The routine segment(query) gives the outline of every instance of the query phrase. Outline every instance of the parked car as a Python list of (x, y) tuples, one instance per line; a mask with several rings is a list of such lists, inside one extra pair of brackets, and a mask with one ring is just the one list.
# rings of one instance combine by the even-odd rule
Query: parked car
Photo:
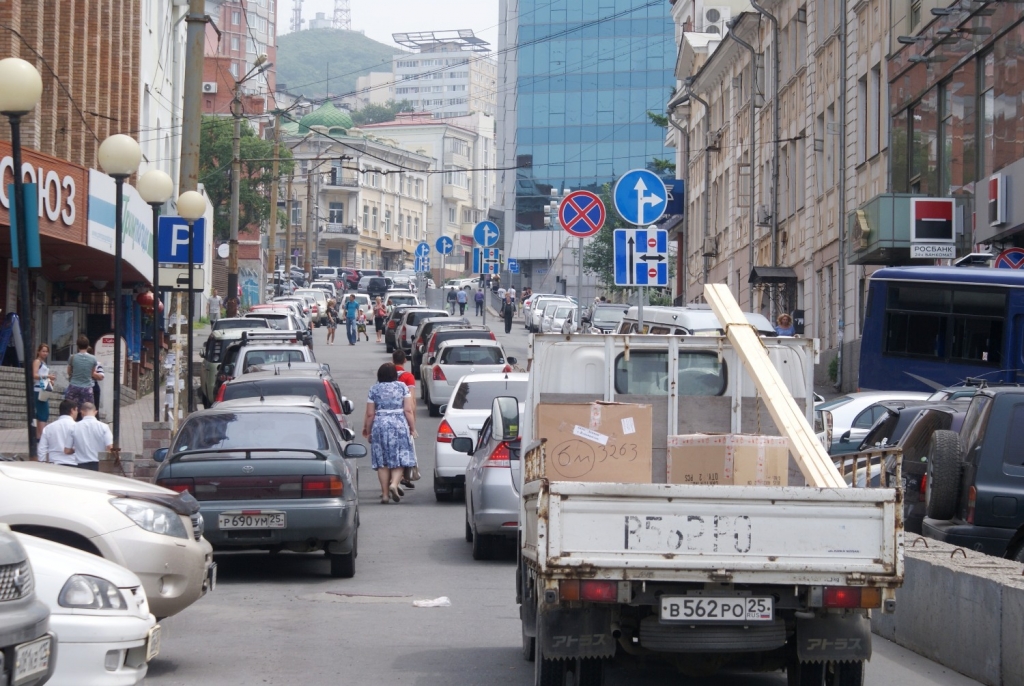
[(615, 332), (627, 312), (628, 308), (621, 305), (602, 305), (594, 305), (589, 314), (584, 316), (582, 320), (584, 332), (606, 334)]
[(488, 338), (465, 338), (458, 336), (439, 343), (436, 352), (431, 352), (421, 370), (421, 388), (430, 416), (441, 416), (440, 406), (447, 401), (455, 387), (464, 375), (472, 373), (503, 372), (507, 373), (512, 372), (512, 366), (518, 361), (513, 357), (507, 357), (501, 344), (495, 340)]
[(961, 547), (1024, 562), (1024, 450), (1024, 388), (1014, 385), (978, 389), (972, 398), (959, 433), (948, 431), (935, 431), (929, 449), (926, 476), (926, 515), (922, 527), (923, 535)]
[(394, 306), (400, 306), (404, 305), (411, 306), (416, 306), (420, 305), (418, 297), (414, 293), (402, 290), (391, 290), (386, 295), (384, 301), (386, 305), (389, 301)]
[(251, 329), (270, 328), (268, 324), (243, 317), (235, 317), (231, 318), (223, 318), (211, 323), (211, 337), (214, 332), (232, 329)]
[(49, 629), (50, 611), (35, 589), (35, 571), (23, 546), (7, 525), (0, 522), (0, 684), (16, 684), (28, 686), (41, 686), (49, 680), (57, 664), (57, 637)]
[(833, 437), (829, 453), (834, 456), (856, 451), (862, 441), (876, 421), (886, 413), (886, 407), (878, 404), (882, 401), (927, 402), (928, 393), (900, 391), (874, 391), (867, 392), (849, 393), (816, 406), (817, 411), (829, 412), (831, 416)]
[(363, 310), (367, 317), (368, 322), (372, 322), (373, 319), (371, 311), (372, 303), (371, 298), (365, 293), (350, 292), (345, 295), (344, 300), (339, 303), (339, 312), (343, 322), (347, 321), (345, 307), (349, 296), (354, 297), (357, 307)]
[(362, 276), (359, 282), (358, 290), (367, 294), (373, 302), (379, 296), (383, 300), (392, 286), (391, 280), (382, 276)]
[(417, 307), (403, 311), (403, 317), (396, 326), (396, 344), (400, 347), (409, 355), (412, 350), (413, 341), (419, 322), (429, 318), (449, 318), (449, 313), (445, 310), (432, 309), (425, 307)]
[(524, 373), (472, 373), (462, 377), (453, 390), (446, 404), (440, 408), (443, 418), (436, 433), (433, 484), (435, 497), (439, 502), (452, 500), (457, 489), (464, 488), (467, 467), (469, 459), (466, 453), (455, 451), (452, 447), (452, 440), (458, 437), (470, 438), (475, 442), (485, 421), (491, 414), (494, 398), (501, 396), (513, 396), (521, 400), (525, 398), (528, 375)]
[(199, 388), (200, 400), (205, 407), (211, 405), (216, 394), (217, 380), (220, 365), (223, 361), (226, 348), (232, 344), (241, 340), (243, 331), (268, 330), (267, 320), (252, 318), (243, 318), (239, 321), (246, 321), (251, 322), (251, 327), (222, 329), (211, 333), (203, 347), (199, 350), (199, 354), (203, 361)]
[(576, 332), (575, 318), (576, 316), (576, 306), (567, 304), (556, 303), (552, 303), (547, 306), (542, 325), (542, 332), (549, 333), (562, 333), (567, 334)]
[[(519, 494), (517, 488), (521, 464), (518, 419), (525, 405), (517, 397), (500, 397), (494, 399), (492, 413), (485, 421), (475, 445), (469, 438), (458, 438), (453, 441), (454, 450), (468, 453), (470, 458), (466, 471), (465, 506), (465, 538), (473, 544), (472, 553), (474, 560), (491, 559), (502, 539), (513, 542), (518, 536)], [(518, 413), (508, 409), (516, 408)]]
[(385, 320), (385, 340), (386, 352), (391, 353), (398, 347), (397, 339), (398, 325), (407, 312), (421, 307), (416, 304), (407, 305), (405, 304), (398, 304), (393, 307)]
[(531, 332), (540, 333), (544, 315), (546, 308), (549, 303), (567, 303), (571, 302), (566, 296), (555, 296), (545, 295), (536, 298), (532, 301), (529, 315), (527, 318), (527, 327)]
[(422, 357), (431, 336), (435, 330), (442, 327), (447, 328), (471, 328), (468, 319), (451, 317), (447, 313), (442, 316), (424, 318), (419, 320), (416, 330), (412, 338), (412, 345), (409, 360), (415, 378), (419, 379), (419, 368), (422, 363)]
[(265, 336), (258, 338), (243, 337), (226, 348), (217, 373), (214, 397), (217, 397), (220, 388), (225, 382), (243, 375), (252, 367), (269, 364), (285, 365), (296, 362), (316, 362), (312, 349), (293, 339), (289, 339), (289, 332), (276, 333), (278, 337)]
[(346, 416), (352, 413), (355, 405), (343, 395), (340, 388), (327, 369), (315, 363), (301, 363), (304, 368), (298, 369), (283, 365), (261, 365), (259, 371), (253, 371), (227, 382), (221, 386), (217, 396), (217, 403), (244, 398), (265, 398), (281, 396), (316, 397), (331, 409), (343, 428), (347, 428)]
[(316, 306), (314, 310), (315, 314), (314, 320), (323, 327), (327, 322), (327, 317), (326, 313), (328, 296), (322, 288), (312, 288), (300, 289), (295, 292), (295, 295), (304, 297), (310, 296), (315, 300)]
[(303, 313), (303, 307), (297, 302), (273, 301), (269, 303), (253, 305), (243, 317), (260, 312), (278, 312), (285, 311), (289, 313), (306, 328), (310, 328), (306, 317)]
[[(463, 326), (459, 325), (453, 326), (442, 325), (442, 326), (432, 328), (426, 343), (420, 347), (418, 356), (415, 350), (411, 362), (420, 375), (413, 375), (421, 381), (421, 392), (424, 378), (422, 374), (425, 366), (430, 357), (434, 356), (442, 343), (449, 340), (478, 338), (496, 340), (494, 335), (489, 329), (482, 327)], [(418, 359), (419, 367), (415, 366)]]
[(416, 290), (415, 276), (411, 276), (404, 274), (397, 274), (393, 279), (393, 286), (396, 290), (403, 291), (415, 292)]
[(443, 289), (446, 291), (453, 287), (457, 289), (470, 290), (474, 289), (479, 285), (480, 281), (479, 277), (466, 277), (464, 278), (457, 278), (449, 279), (444, 282)]
[(179, 613), (213, 588), (217, 576), (211, 546), (203, 537), (205, 523), (194, 498), (148, 483), (112, 475), (35, 462), (0, 462), (0, 520), (17, 532), (33, 535), (97, 555), (129, 569), (139, 577), (146, 592), (151, 611), (159, 619)]
[(138, 576), (126, 568), (97, 556), (33, 536), (16, 534), (28, 553), (35, 575), (36, 594), (50, 609), (50, 629), (57, 637), (58, 657), (53, 675), (48, 683), (52, 686), (80, 686), (84, 684), (135, 685), (146, 676), (149, 662), (159, 654), (161, 630), (150, 610), (146, 593)]
[(315, 303), (304, 296), (296, 295), (290, 296), (275, 298), (270, 305), (281, 303), (294, 303), (299, 310), (302, 319), (308, 328), (312, 329), (315, 319), (315, 315), (313, 306)]
[(291, 332), (295, 335), (295, 339), (311, 348), (313, 347), (313, 334), (303, 323), (287, 310), (262, 309), (246, 313), (243, 317), (247, 319), (262, 320), (266, 321), (271, 330), (281, 332)]
[(327, 299), (333, 299), (337, 300), (339, 291), (335, 282), (331, 281), (315, 281), (310, 284), (310, 288), (324, 290)]
[(348, 291), (357, 289), (360, 278), (359, 271), (351, 268), (340, 268), (341, 277), (345, 284), (345, 290)]
[(270, 405), (258, 398), (231, 400), (188, 416), (169, 449), (157, 451), (154, 459), (162, 462), (156, 477), (157, 484), (194, 495), (209, 523), (207, 537), (216, 548), (226, 550), (251, 549), (302, 552), (324, 551), (329, 558), (331, 576), (345, 578), (354, 576), (359, 525), (357, 472), (346, 460), (366, 456), (365, 446), (351, 442), (355, 433), (342, 427), (330, 409), (318, 399), (281, 396)]

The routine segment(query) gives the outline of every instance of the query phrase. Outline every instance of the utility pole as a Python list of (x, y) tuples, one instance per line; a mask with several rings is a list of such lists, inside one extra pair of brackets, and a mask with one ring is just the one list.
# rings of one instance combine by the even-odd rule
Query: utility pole
[(186, 18), (187, 32), (186, 66), (185, 70), (183, 96), (183, 110), (179, 183), (179, 194), (189, 190), (197, 190), (198, 182), (201, 123), (201, 113), (205, 26), (207, 22), (205, 8), (205, 0), (189, 0), (189, 12)]
[[(272, 180), (270, 204), (271, 216), (268, 238), (268, 259), (272, 276), (276, 269), (276, 246), (278, 222), (277, 212), (279, 185), (280, 125), (281, 125), (280, 110), (274, 109), (274, 149), (272, 167)], [(277, 294), (276, 283), (275, 284), (275, 295)]]
[(286, 227), (286, 254), (282, 262), (282, 267), (285, 279), (291, 280), (291, 260), (293, 248), (293, 238), (292, 215), (294, 196), (293, 186), (294, 172), (289, 175), (287, 186), (286, 211), (287, 216)]
[(229, 301), (238, 298), (238, 235), (240, 192), (240, 149), (241, 121), (243, 113), (242, 103), (238, 93), (240, 84), (235, 82), (234, 97), (231, 103), (231, 110), (233, 121), (230, 222), (227, 297)]
[(304, 260), (304, 271), (310, 281), (312, 280), (312, 249), (313, 241), (312, 237), (316, 226), (316, 220), (314, 204), (314, 196), (313, 183), (315, 166), (311, 163), (306, 178), (307, 201), (306, 224), (306, 241)]

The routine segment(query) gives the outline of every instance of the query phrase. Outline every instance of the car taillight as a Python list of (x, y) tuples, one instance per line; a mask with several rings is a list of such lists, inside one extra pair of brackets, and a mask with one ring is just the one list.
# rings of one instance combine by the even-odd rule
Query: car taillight
[(226, 385), (221, 385), (217, 392), (215, 402), (219, 402), (223, 401), (226, 389)]
[(822, 608), (876, 608), (881, 607), (881, 592), (879, 588), (873, 587), (827, 587), (823, 588)]
[(221, 383), (226, 382), (224, 381), (228, 380), (228, 376), (227, 375), (223, 373), (219, 373), (217, 376), (217, 381)]
[(328, 475), (326, 476), (304, 476), (302, 480), (302, 498), (310, 498), (340, 497), (344, 487), (341, 478), (336, 475)]
[(968, 494), (966, 521), (970, 524), (974, 525), (977, 492), (976, 487), (972, 485), (969, 489)]
[(407, 335), (407, 327), (403, 326), (400, 333), (400, 337), (403, 342), (406, 339)]
[(187, 492), (194, 496), (195, 494), (194, 478), (168, 478), (157, 480), (156, 485), (175, 491), (179, 493)]
[(509, 365), (507, 363), (503, 369), (504, 374), (505, 373), (509, 373), (513, 371), (512, 367)]
[(340, 402), (330, 382), (326, 379), (323, 380), (329, 405), (333, 413), (340, 416), (343, 412)]
[(559, 581), (559, 596), (561, 601), (575, 601), (584, 600), (594, 602), (618, 602), (618, 582), (601, 580), (574, 580), (570, 579)]
[(428, 353), (433, 352), (435, 348), (436, 336), (432, 336), (429, 343), (427, 350)]
[(437, 437), (436, 439), (438, 443), (451, 443), (456, 436), (456, 435), (449, 423), (445, 420), (443, 420), (440, 425), (437, 432)]
[(388, 324), (388, 329), (395, 329), (398, 323), (394, 320), (390, 320)]
[(926, 502), (927, 496), (926, 492), (927, 486), (927, 474), (921, 476), (919, 489), (918, 502)]
[(495, 334), (492, 332), (490, 332), (490, 339), (492, 340), (496, 340)]
[(439, 365), (434, 365), (432, 371), (432, 379), (436, 381), (447, 381), (443, 371)]
[(488, 468), (510, 468), (510, 453), (507, 442), (501, 442), (494, 450), (486, 461), (484, 462), (483, 467)]

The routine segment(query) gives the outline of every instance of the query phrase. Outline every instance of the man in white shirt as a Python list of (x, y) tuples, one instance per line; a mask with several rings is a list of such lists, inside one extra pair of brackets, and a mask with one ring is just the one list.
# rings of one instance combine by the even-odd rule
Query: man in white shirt
[(59, 417), (57, 421), (47, 424), (44, 428), (38, 444), (37, 454), (40, 462), (48, 462), (62, 465), (73, 466), (77, 463), (73, 449), (69, 455), (66, 449), (73, 445), (73, 437), (77, 426), (75, 421), (78, 413), (78, 404), (71, 400), (63, 400), (59, 408)]
[(82, 419), (77, 423), (70, 447), (65, 452), (74, 455), (76, 462), (74, 466), (84, 469), (98, 471), (99, 463), (99, 453), (110, 451), (113, 443), (112, 431), (107, 425), (96, 418), (97, 409), (94, 404), (86, 402), (81, 405)]

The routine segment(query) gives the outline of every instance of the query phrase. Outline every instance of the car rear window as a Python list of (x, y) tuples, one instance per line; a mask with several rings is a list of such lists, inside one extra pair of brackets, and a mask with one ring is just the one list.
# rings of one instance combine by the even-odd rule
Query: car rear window
[(490, 410), (495, 398), (505, 396), (514, 396), (521, 402), (525, 402), (525, 398), (527, 385), (525, 381), (513, 381), (509, 380), (495, 381), (469, 381), (463, 380), (455, 394), (451, 405), (452, 409), (461, 410)]
[[(171, 453), (199, 450), (251, 449), (268, 449), (272, 451), (252, 453), (252, 457), (273, 458), (285, 457), (312, 458), (313, 454), (300, 452), (306, 450), (327, 450), (331, 446), (324, 428), (314, 415), (295, 412), (274, 412), (269, 409), (258, 412), (213, 412), (194, 415), (187, 420), (180, 431)], [(246, 453), (241, 452), (227, 455), (218, 452), (217, 457), (234, 456), (244, 458)]]
[(387, 298), (395, 305), (417, 305), (417, 300), (416, 296), (408, 295), (410, 296), (400, 295), (392, 295)]
[(262, 321), (266, 323), (268, 327), (274, 330), (292, 330), (293, 328), (290, 324), (290, 316), (285, 314), (273, 315), (268, 314), (264, 315), (253, 315), (250, 318), (256, 321)]
[(285, 364), (289, 362), (301, 362), (306, 361), (302, 351), (295, 348), (271, 350), (256, 350), (246, 352), (243, 364), (243, 369), (253, 365), (272, 364)]
[(435, 351), (443, 342), (451, 340), (477, 338), (492, 338), (491, 332), (485, 332), (477, 330), (463, 329), (455, 329), (451, 330), (442, 330), (433, 335), (437, 338), (434, 342)]
[(406, 323), (408, 325), (412, 325), (416, 324), (422, 319), (438, 317), (447, 317), (448, 313), (443, 313), (439, 311), (414, 311), (408, 313)]
[(241, 329), (267, 328), (267, 323), (258, 319), (221, 319), (214, 323), (213, 331)]
[(504, 363), (504, 358), (500, 349), (492, 346), (458, 346), (447, 348), (443, 351), (441, 363), (455, 365), (495, 365)]
[(276, 396), (298, 396), (305, 397), (316, 396), (325, 403), (329, 403), (324, 380), (316, 377), (304, 378), (289, 378), (283, 377), (258, 381), (244, 381), (225, 384), (223, 399), (225, 401), (243, 398), (252, 398)]
[[(615, 388), (617, 393), (647, 395), (667, 395), (669, 390), (668, 377), (668, 356), (667, 352), (635, 351), (628, 358), (623, 354), (618, 356), (615, 363)], [(718, 396), (723, 394), (727, 385), (727, 369), (725, 363), (714, 353), (680, 351), (678, 361), (678, 396)]]

